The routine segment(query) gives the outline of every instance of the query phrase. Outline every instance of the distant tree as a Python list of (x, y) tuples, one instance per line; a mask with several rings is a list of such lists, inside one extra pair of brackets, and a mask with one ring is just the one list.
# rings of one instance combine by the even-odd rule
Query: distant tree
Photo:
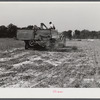
[(27, 29), (27, 27), (23, 27), (20, 29)]
[(0, 27), (0, 37), (7, 37), (7, 27), (3, 25), (1, 26)]
[(68, 30), (70, 31), (67, 31), (67, 36), (69, 39), (70, 41), (72, 38), (72, 30)]
[(95, 31), (91, 31), (91, 38), (93, 39), (97, 39), (98, 37), (98, 33)]
[(27, 25), (27, 29), (33, 29), (33, 25), (29, 25), (28, 27)]
[(23, 29), (21, 27), (17, 27), (17, 29)]
[(67, 37), (67, 31), (63, 31), (62, 33), (64, 37)]
[(100, 31), (97, 32), (98, 36), (98, 39), (100, 39)]
[(74, 37), (78, 39), (80, 39), (80, 31), (79, 30), (75, 30), (74, 34), (75, 32), (74, 36), (75, 35)]
[(12, 38), (12, 37), (16, 37), (17, 30), (17, 26), (12, 24), (13, 23), (9, 24), (7, 28), (8, 28), (7, 33), (8, 31), (8, 36)]
[(91, 38), (91, 35), (89, 30), (84, 29), (84, 30), (81, 31), (80, 37), (83, 39)]

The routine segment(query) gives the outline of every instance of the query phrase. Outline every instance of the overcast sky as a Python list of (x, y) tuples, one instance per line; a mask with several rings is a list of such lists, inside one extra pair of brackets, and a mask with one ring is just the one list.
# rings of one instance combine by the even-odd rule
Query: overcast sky
[(33, 2), (27, 2), (29, 3), (21, 2), (10, 2), (6, 3), (0, 2), (0, 25), (4, 25), (6, 26), (12, 23), (20, 27), (25, 26), (31, 25), (35, 25), (35, 24), (39, 26), (41, 22), (45, 23), (48, 27), (51, 20), (53, 22), (55, 26), (58, 31), (69, 30), (73, 30), (77, 29), (82, 30), (84, 29), (93, 30), (99, 31), (100, 29), (100, 3), (86, 2), (64, 2), (60, 3), (56, 2), (37, 2), (39, 3)]

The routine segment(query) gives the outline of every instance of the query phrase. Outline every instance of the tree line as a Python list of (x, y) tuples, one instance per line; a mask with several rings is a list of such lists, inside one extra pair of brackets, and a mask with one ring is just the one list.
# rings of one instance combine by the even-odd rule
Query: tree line
[(7, 38), (5, 37), (9, 38), (13, 38), (16, 37), (17, 33), (17, 29), (33, 29), (33, 25), (30, 25), (26, 27), (18, 27), (15, 25), (11, 23), (12, 24), (7, 25), (9, 26), (1, 25), (0, 28), (0, 38)]
[[(64, 31), (61, 33), (64, 34), (64, 36), (65, 36), (71, 40), (72, 38), (77, 39), (100, 39), (100, 31), (90, 31), (85, 29), (81, 31), (80, 30), (76, 30), (72, 32), (72, 30)], [(19, 27), (11, 23), (12, 24), (7, 25), (9, 26), (1, 25), (0, 28), (0, 38), (5, 38), (6, 37), (11, 38), (16, 37), (17, 31), (17, 29), (33, 29), (34, 26), (33, 25), (29, 25), (26, 27)]]
[(90, 31), (85, 29), (81, 31), (77, 30), (75, 30), (74, 33), (73, 38), (82, 39), (100, 39), (100, 31)]
[(85, 29), (81, 31), (79, 30), (75, 30), (72, 34), (72, 30), (64, 31), (63, 30), (62, 34), (66, 34), (66, 37), (70, 39), (71, 41), (72, 37), (74, 39), (100, 39), (100, 31), (90, 31)]

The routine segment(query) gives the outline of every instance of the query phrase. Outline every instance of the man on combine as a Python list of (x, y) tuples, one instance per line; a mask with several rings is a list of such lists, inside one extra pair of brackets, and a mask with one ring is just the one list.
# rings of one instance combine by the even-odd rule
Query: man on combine
[(48, 29), (55, 29), (55, 26), (51, 23), (53, 22), (49, 22), (50, 28)]
[[(46, 25), (44, 23), (40, 23), (40, 28), (43, 29), (48, 29)], [(51, 23), (53, 22), (49, 22), (50, 27), (48, 28), (51, 29), (55, 29), (55, 26)]]

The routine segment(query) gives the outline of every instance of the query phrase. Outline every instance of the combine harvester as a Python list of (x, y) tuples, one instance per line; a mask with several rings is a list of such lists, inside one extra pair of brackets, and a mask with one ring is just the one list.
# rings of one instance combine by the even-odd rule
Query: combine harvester
[(44, 27), (40, 28), (26, 29), (18, 29), (17, 32), (17, 39), (20, 40), (24, 41), (25, 43), (25, 49), (34, 48), (34, 49), (38, 47), (40, 47), (44, 48), (49, 49), (53, 48), (59, 39), (59, 35), (57, 30), (53, 29), (50, 29), (45, 26), (45, 29), (42, 28)]

